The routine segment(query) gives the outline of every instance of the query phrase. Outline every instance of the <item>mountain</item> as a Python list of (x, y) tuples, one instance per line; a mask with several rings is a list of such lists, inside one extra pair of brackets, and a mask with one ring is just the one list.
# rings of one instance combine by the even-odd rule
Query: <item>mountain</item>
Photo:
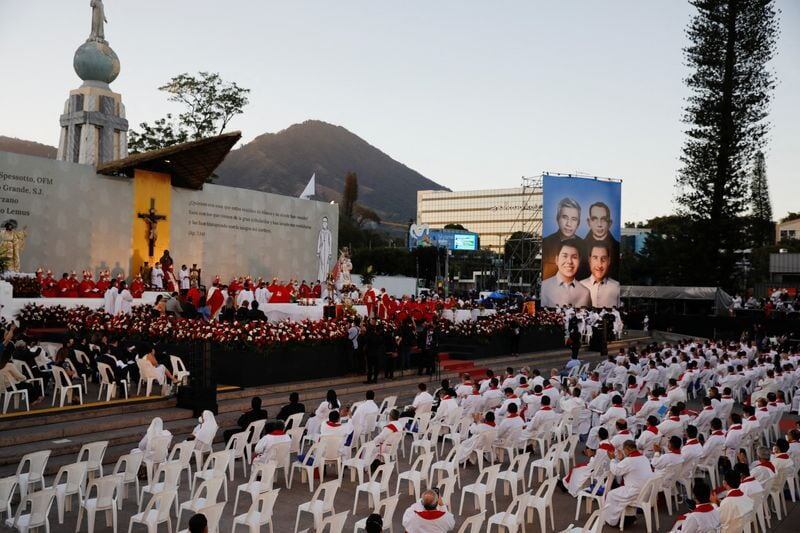
[(15, 153), (26, 155), (55, 159), (57, 154), (57, 148), (39, 143), (0, 135), (0, 151)]
[(403, 222), (416, 217), (416, 190), (443, 190), (447, 189), (390, 157), (343, 127), (316, 120), (310, 120), (275, 133), (263, 134), (238, 149), (232, 151), (216, 171), (218, 178), (214, 183), (294, 196), (299, 196), (312, 174), (316, 174), (317, 199), (340, 201), (346, 173), (352, 171), (358, 174), (358, 203), (377, 212), (382, 219)]

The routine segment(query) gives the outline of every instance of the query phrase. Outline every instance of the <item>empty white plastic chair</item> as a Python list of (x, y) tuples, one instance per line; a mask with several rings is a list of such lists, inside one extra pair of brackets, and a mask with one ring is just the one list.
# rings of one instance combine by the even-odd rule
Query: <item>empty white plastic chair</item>
[(517, 533), (524, 524), (524, 515), (527, 508), (530, 495), (529, 493), (522, 493), (510, 503), (506, 511), (494, 514), (489, 519), (487, 525), (487, 532), (492, 531), (492, 525), (506, 529), (508, 533)]
[(247, 483), (241, 484), (237, 487), (237, 491), (235, 497), (233, 510), (234, 514), (238, 508), (238, 501), (240, 493), (244, 492), (251, 495), (251, 501), (255, 499), (261, 493), (273, 489), (276, 466), (274, 461), (265, 462), (254, 465), (249, 479)]
[(232, 532), (236, 531), (238, 525), (242, 525), (248, 528), (250, 533), (258, 533), (263, 525), (268, 525), (271, 533), (273, 532), (273, 522), (272, 518), (274, 505), (280, 491), (280, 489), (275, 490), (270, 490), (259, 494), (254, 499), (247, 513), (236, 516), (233, 521)]
[(368, 441), (359, 448), (354, 457), (343, 461), (343, 469), (350, 469), (350, 477), (351, 481), (355, 481), (355, 477), (358, 476), (358, 484), (363, 483), (364, 475), (369, 473), (369, 469), (371, 464), (374, 459), (375, 451), (375, 443), (372, 441)]
[[(28, 494), (23, 500), (17, 509), (16, 513), (13, 518), (6, 519), (6, 525), (11, 527), (22, 533), (26, 533), (31, 529), (42, 527), (49, 533), (49, 514), (55, 495), (54, 489), (50, 488)], [(30, 506), (30, 510), (27, 514), (23, 512)]]
[[(160, 464), (152, 481), (141, 488), (141, 495), (138, 510), (141, 511), (141, 503), (146, 493), (156, 495), (164, 492), (177, 491), (181, 469), (181, 465), (179, 461), (168, 461)], [(176, 505), (176, 512), (178, 511)]]
[(482, 512), (476, 515), (466, 518), (462, 523), (457, 533), (481, 533), (483, 525), (486, 515), (486, 511), (482, 511)]
[(20, 499), (23, 500), (32, 486), (37, 485), (44, 488), (44, 471), (51, 453), (50, 449), (41, 451), (30, 453), (23, 456), (18, 466), (16, 474), (16, 479), (20, 492)]
[(130, 520), (129, 527), (129, 533), (132, 531), (134, 524), (142, 524), (146, 526), (149, 533), (157, 533), (158, 526), (163, 523), (167, 523), (167, 528), (170, 533), (172, 530), (170, 509), (176, 501), (177, 495), (175, 489), (154, 494), (145, 507), (143, 511), (133, 515)]
[(170, 355), (170, 360), (172, 369), (172, 373), (175, 381), (184, 384), (188, 383), (188, 380), (190, 376), (190, 372), (186, 368), (181, 358), (174, 355)]
[(413, 494), (415, 500), (419, 498), (421, 494), (422, 482), (427, 483), (431, 466), (434, 456), (433, 451), (429, 451), (419, 455), (411, 466), (409, 470), (399, 473), (396, 485), (396, 493), (399, 493), (400, 489), (401, 481), (407, 481), (409, 484), (409, 494)]
[(87, 473), (90, 478), (97, 472), (101, 477), (103, 474), (102, 462), (108, 446), (108, 441), (99, 441), (95, 442), (89, 443), (83, 445), (78, 453), (77, 462), (87, 462)]
[[(80, 506), (76, 528), (76, 533), (80, 530), (84, 513), (87, 514), (88, 533), (94, 533), (95, 516), (98, 511), (104, 512), (106, 519), (106, 525), (108, 526), (108, 520), (110, 515), (113, 528), (113, 533), (117, 533), (117, 511), (118, 507), (117, 498), (119, 487), (119, 479), (117, 474), (98, 478), (91, 480), (86, 489), (84, 499)], [(91, 496), (94, 491), (94, 497)]]
[(140, 504), (140, 487), (138, 474), (144, 455), (145, 454), (136, 452), (124, 455), (120, 457), (114, 467), (112, 473), (117, 476), (119, 481), (118, 500), (118, 508), (121, 509), (123, 500), (127, 497), (128, 485), (133, 483), (135, 487), (135, 495), (137, 503), (137, 509)]
[(225, 449), (231, 451), (231, 458), (229, 464), (229, 470), (230, 480), (233, 481), (235, 464), (237, 459), (241, 459), (244, 477), (248, 476), (247, 468), (248, 462), (248, 455), (246, 451), (248, 444), (248, 434), (244, 431), (233, 434), (227, 443)]
[(368, 503), (370, 507), (374, 509), (377, 504), (381, 499), (382, 494), (390, 495), (389, 492), (390, 481), (395, 465), (391, 463), (385, 463), (378, 467), (372, 475), (370, 480), (357, 486), (354, 497), (353, 513), (355, 516), (359, 494), (363, 492), (368, 495)]
[(473, 494), (476, 501), (476, 506), (479, 511), (486, 511), (486, 498), (488, 494), (491, 498), (495, 514), (497, 510), (495, 494), (496, 485), (499, 473), (502, 466), (501, 464), (496, 464), (485, 468), (479, 473), (478, 477), (474, 483), (462, 486), (461, 500), (459, 510), (459, 516), (463, 511), (463, 506), (467, 493)]
[(201, 483), (194, 492), (191, 500), (181, 503), (178, 511), (176, 527), (180, 527), (181, 517), (184, 510), (191, 511), (193, 514), (199, 512), (199, 509), (218, 503), (218, 496), (224, 482), (224, 478), (212, 478)]
[(303, 419), (306, 413), (296, 413), (289, 416), (286, 420), (285, 426), (287, 433), (289, 429), (295, 429), (304, 427), (303, 424)]
[(83, 492), (87, 478), (87, 462), (79, 462), (63, 466), (59, 470), (54, 479), (52, 487), (55, 492), (57, 507), (59, 524), (63, 524), (65, 511), (68, 507), (71, 511), (71, 504), (72, 496), (78, 495), (79, 504), (83, 497)]
[(9, 519), (13, 515), (11, 502), (17, 487), (17, 477), (14, 475), (3, 478), (0, 478), (0, 518), (4, 512)]
[[(206, 480), (221, 477), (225, 478), (227, 469), (230, 462), (231, 450), (224, 450), (211, 453), (206, 460), (202, 470), (195, 473), (194, 478), (195, 485), (198, 480)], [(226, 502), (228, 499), (227, 479), (223, 484), (224, 495)]]
[(187, 479), (191, 492), (194, 488), (191, 464), (191, 459), (193, 454), (195, 443), (193, 439), (174, 444), (168, 458), (169, 461), (178, 461), (181, 465), (181, 473), (186, 471), (187, 475)]
[[(330, 516), (321, 521), (319, 528), (315, 530), (315, 533), (327, 533), (338, 533), (342, 533), (348, 514), (345, 510), (345, 512), (335, 515)], [(299, 533), (310, 533), (307, 529)]]
[(320, 531), (321, 525), (323, 518), (326, 514), (335, 514), (334, 503), (336, 494), (340, 486), (339, 480), (333, 480), (319, 485), (317, 489), (313, 494), (311, 500), (298, 506), (295, 528), (295, 533), (297, 533), (300, 521), (301, 513), (307, 513), (312, 515), (315, 531)]
[(518, 485), (521, 484), (522, 488), (521, 492), (526, 492), (525, 473), (530, 457), (530, 452), (525, 452), (515, 456), (511, 462), (507, 470), (500, 472), (497, 477), (498, 481), (502, 484), (504, 496), (509, 494), (510, 487), (512, 498), (516, 498), (518, 491)]
[(549, 510), (550, 522), (551, 528), (554, 528), (553, 496), (558, 478), (553, 477), (548, 479), (540, 485), (535, 494), (529, 496), (526, 508), (532, 509), (538, 513), (539, 519), (540, 531), (546, 531), (546, 515)]

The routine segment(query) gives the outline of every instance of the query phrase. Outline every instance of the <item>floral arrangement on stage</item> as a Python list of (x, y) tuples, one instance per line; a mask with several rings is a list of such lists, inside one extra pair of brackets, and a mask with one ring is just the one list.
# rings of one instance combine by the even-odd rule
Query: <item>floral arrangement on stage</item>
[(14, 298), (38, 298), (42, 296), (41, 291), (41, 283), (36, 277), (30, 276), (8, 276), (3, 279), (12, 285), (12, 294)]
[[(160, 316), (149, 306), (136, 306), (130, 315), (111, 316), (101, 309), (95, 310), (82, 306), (68, 309), (62, 306), (45, 307), (37, 304), (28, 304), (20, 310), (18, 317), (21, 323), (28, 326), (61, 325), (76, 334), (107, 334), (133, 340), (144, 340), (154, 342), (177, 342), (210, 341), (228, 345), (244, 345), (261, 349), (292, 344), (312, 345), (339, 341), (346, 338), (351, 321), (347, 318), (296, 321), (208, 322), (198, 319), (187, 319), (169, 316)], [(540, 310), (537, 315), (521, 314), (494, 314), (477, 321), (466, 321), (458, 323), (442, 320), (438, 322), (439, 333), (453, 337), (488, 337), (510, 331), (515, 324), (524, 329), (537, 328), (554, 332), (563, 330), (563, 320), (560, 314)], [(380, 327), (391, 334), (397, 326), (391, 321), (380, 321)]]

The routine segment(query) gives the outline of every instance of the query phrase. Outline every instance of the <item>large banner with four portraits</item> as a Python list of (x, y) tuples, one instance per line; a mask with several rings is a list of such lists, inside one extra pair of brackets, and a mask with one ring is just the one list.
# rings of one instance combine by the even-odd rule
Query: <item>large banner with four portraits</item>
[(596, 178), (545, 175), (543, 179), (542, 240), (542, 281), (540, 297), (542, 307), (564, 306), (608, 308), (619, 305), (620, 289), (619, 278), (620, 252), (621, 182)]

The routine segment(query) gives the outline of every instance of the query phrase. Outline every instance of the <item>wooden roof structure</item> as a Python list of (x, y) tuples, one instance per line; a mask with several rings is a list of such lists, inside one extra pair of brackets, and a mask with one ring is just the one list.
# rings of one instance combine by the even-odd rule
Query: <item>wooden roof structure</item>
[(104, 175), (133, 177), (136, 169), (145, 170), (170, 174), (173, 186), (199, 190), (225, 158), (229, 152), (241, 138), (241, 132), (237, 131), (167, 147), (162, 149), (132, 155), (122, 159), (111, 161), (98, 165), (97, 172)]

